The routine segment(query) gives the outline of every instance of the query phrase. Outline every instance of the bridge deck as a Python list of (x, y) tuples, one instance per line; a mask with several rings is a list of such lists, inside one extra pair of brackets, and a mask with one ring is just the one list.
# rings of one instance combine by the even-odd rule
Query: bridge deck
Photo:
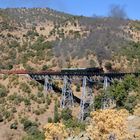
[(23, 70), (9, 70), (11, 71), (6, 70), (4, 71), (0, 71), (0, 74), (29, 74), (31, 76), (43, 76), (47, 75), (54, 76), (99, 76), (103, 77), (105, 76), (114, 78), (112, 77), (122, 77), (126, 75), (132, 75), (139, 76), (140, 74), (140, 72), (128, 72), (130, 73), (118, 72), (119, 73), (113, 72), (103, 73), (87, 72), (86, 70), (80, 71), (76, 70), (67, 72), (59, 71), (51, 71), (53, 70), (43, 71), (38, 72)]
[(122, 77), (126, 75), (132, 75), (139, 76), (140, 74), (140, 73), (96, 73), (82, 72), (65, 72), (67, 73), (63, 72), (50, 72), (52, 73), (48, 72), (45, 72), (41, 73), (28, 73), (29, 75), (40, 76), (38, 75), (43, 76), (47, 75), (54, 76), (99, 76), (103, 77), (101, 76), (114, 77)]

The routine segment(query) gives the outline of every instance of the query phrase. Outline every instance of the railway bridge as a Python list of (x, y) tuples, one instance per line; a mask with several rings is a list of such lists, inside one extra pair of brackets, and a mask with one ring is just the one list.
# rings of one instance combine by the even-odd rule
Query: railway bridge
[[(132, 75), (132, 74), (139, 77), (140, 73), (121, 73), (123, 72), (117, 73), (112, 72), (107, 73), (101, 72), (96, 72), (84, 70), (80, 70), (58, 71), (43, 71), (37, 72), (22, 70), (18, 70), (14, 71), (0, 71), (0, 74), (23, 74), (21, 75), (27, 74), (34, 80), (44, 85), (45, 90), (48, 92), (52, 90), (56, 91), (56, 92), (61, 94), (61, 99), (60, 103), (62, 108), (69, 108), (74, 106), (74, 102), (76, 102), (80, 104), (80, 109), (79, 118), (82, 122), (83, 121), (89, 112), (89, 109), (92, 107), (90, 106), (94, 106), (94, 99), (93, 88), (95, 84), (101, 83), (103, 87), (104, 90), (107, 90), (108, 85), (115, 79), (121, 79), (125, 76), (128, 75)], [(79, 82), (82, 86), (81, 98), (79, 98), (75, 95), (73, 93), (72, 88), (72, 84), (75, 80)], [(103, 104), (102, 109), (104, 109), (108, 107), (108, 102), (113, 102), (113, 100), (109, 99), (103, 99)], [(57, 87), (54, 83), (55, 80), (63, 80), (63, 87), (61, 88)]]
[[(61, 95), (61, 107), (64, 108), (70, 107), (74, 106), (74, 102), (76, 102), (80, 104), (80, 109), (79, 118), (82, 122), (83, 121), (89, 112), (89, 111), (94, 105), (94, 99), (93, 88), (95, 84), (97, 84), (101, 83), (103, 87), (104, 90), (107, 90), (108, 85), (115, 79), (121, 79), (125, 76), (128, 75), (132, 75), (132, 74), (139, 77), (140, 73), (99, 73), (83, 71), (80, 71), (76, 70), (78, 71), (56, 72), (52, 72), (54, 71), (48, 72), (30, 73), (29, 74), (31, 78), (43, 84), (45, 89), (48, 91), (52, 90), (59, 91), (59, 92)], [(75, 95), (73, 94), (71, 86), (72, 82), (77, 81), (77, 78), (79, 82), (82, 82), (82, 87), (81, 98), (79, 98)], [(103, 102), (102, 109), (108, 108), (109, 102), (114, 102), (114, 100), (104, 98), (102, 102)], [(63, 80), (63, 88), (61, 89), (57, 87), (56, 86), (54, 83), (55, 78), (56, 79)], [(92, 108), (93, 110), (95, 109), (93, 108)]]

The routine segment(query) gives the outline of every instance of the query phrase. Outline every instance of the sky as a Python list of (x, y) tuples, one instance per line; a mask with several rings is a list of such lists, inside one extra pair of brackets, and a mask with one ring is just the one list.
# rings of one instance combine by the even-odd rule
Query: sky
[(9, 8), (24, 7), (31, 8), (36, 7), (45, 8), (47, 7), (56, 10), (68, 13), (75, 15), (91, 16), (95, 15), (102, 16), (107, 16), (109, 12), (109, 7), (110, 9), (111, 5), (118, 5), (124, 8), (127, 14), (130, 19), (136, 19), (140, 20), (140, 0), (0, 0), (0, 8)]

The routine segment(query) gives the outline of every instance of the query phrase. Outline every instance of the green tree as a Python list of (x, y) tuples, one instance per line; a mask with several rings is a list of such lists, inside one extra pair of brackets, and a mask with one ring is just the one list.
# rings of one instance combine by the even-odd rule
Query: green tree
[(137, 90), (139, 87), (138, 79), (136, 78), (134, 78), (136, 77), (132, 75), (128, 75), (121, 81), (114, 80), (116, 81), (114, 81), (112, 86), (110, 87), (109, 92), (111, 97), (115, 97), (114, 98), (116, 101), (117, 106), (120, 107), (124, 107), (131, 112), (133, 107), (136, 105), (136, 100), (137, 98), (135, 96), (131, 95), (129, 95), (130, 92), (135, 91), (137, 92)]
[(79, 92), (80, 92), (80, 87), (82, 87), (78, 84), (77, 86), (76, 84), (76, 91)]
[(128, 95), (126, 102), (125, 100), (124, 107), (131, 113), (133, 113), (133, 110), (137, 103), (137, 96), (133, 95), (129, 96)]
[(102, 100), (104, 96), (104, 94), (102, 93), (100, 94), (96, 96), (95, 95), (94, 106), (95, 109), (100, 109), (102, 105)]
[(3, 122), (3, 117), (1, 113), (0, 116), (0, 122)]
[(28, 136), (24, 137), (23, 136), (23, 140), (44, 140), (45, 139), (44, 135), (38, 128), (38, 127), (37, 123), (31, 121), (25, 118), (26, 119), (22, 119), (23, 127), (24, 125), (24, 130), (27, 132)]
[(72, 111), (68, 108), (64, 109), (63, 109), (61, 113), (61, 118), (65, 121), (70, 120), (68, 119), (72, 119)]
[(127, 75), (124, 79), (123, 83), (125, 87), (125, 90), (128, 91), (136, 90), (136, 89), (138, 86), (138, 81), (135, 77), (134, 75)]
[(85, 129), (85, 123), (83, 122), (79, 122), (79, 120), (74, 118), (72, 119), (70, 119), (64, 122), (65, 126), (68, 128), (72, 128), (74, 130), (79, 130), (79, 132), (86, 130)]
[(110, 62), (106, 62), (105, 65), (105, 67), (107, 70), (111, 70), (112, 68), (112, 64)]
[(30, 99), (25, 98), (24, 100), (24, 104), (28, 106), (29, 105), (31, 105)]
[(0, 98), (3, 97), (7, 96), (7, 92), (5, 86), (0, 84)]
[(110, 91), (111, 95), (112, 96), (113, 96), (116, 101), (117, 106), (121, 107), (124, 106), (124, 102), (126, 101), (128, 94), (125, 89), (125, 87), (123, 83), (121, 82), (115, 82), (113, 86), (112, 86)]
[(60, 122), (59, 121), (60, 117), (59, 119), (58, 107), (56, 103), (55, 102), (54, 111), (54, 123)]
[(48, 117), (48, 123), (52, 123), (53, 121), (51, 117)]
[(43, 65), (42, 70), (47, 70), (48, 68), (48, 66), (47, 65)]

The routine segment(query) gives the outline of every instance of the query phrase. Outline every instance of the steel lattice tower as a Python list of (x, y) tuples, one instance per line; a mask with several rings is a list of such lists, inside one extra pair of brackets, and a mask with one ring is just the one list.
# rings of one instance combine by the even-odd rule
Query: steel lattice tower
[(92, 106), (94, 102), (93, 98), (92, 87), (91, 82), (89, 82), (87, 83), (88, 78), (86, 77), (88, 76), (84, 76), (83, 79), (82, 92), (80, 106), (80, 111), (79, 120), (83, 121), (88, 113), (90, 112), (91, 104)]
[(102, 99), (102, 107), (100, 108), (105, 109), (109, 108), (109, 97), (108, 99), (107, 94), (108, 82), (108, 78), (106, 77), (104, 77), (103, 90), (104, 88), (105, 93), (104, 97)]
[(44, 84), (44, 89), (48, 92), (53, 91), (52, 84), (52, 80), (50, 76), (46, 75), (45, 77)]
[(109, 78), (108, 77), (104, 77), (104, 81), (103, 88), (105, 92), (104, 98), (103, 96), (102, 101), (102, 109), (107, 109), (111, 107), (113, 105), (115, 105), (115, 103), (112, 97), (111, 99), (108, 95), (108, 90), (109, 82)]
[(66, 76), (64, 76), (63, 83), (62, 93), (61, 102), (61, 106), (62, 108), (73, 107), (74, 106), (74, 102), (73, 97), (71, 86), (71, 80)]
[(103, 89), (106, 90), (107, 90), (108, 84), (108, 77), (105, 76), (104, 79)]

